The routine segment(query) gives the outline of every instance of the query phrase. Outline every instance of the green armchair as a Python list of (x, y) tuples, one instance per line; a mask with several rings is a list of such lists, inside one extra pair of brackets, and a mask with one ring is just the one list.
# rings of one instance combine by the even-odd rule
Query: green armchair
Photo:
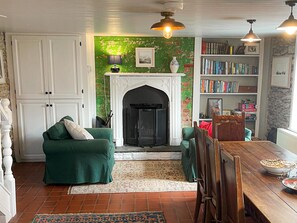
[[(112, 181), (112, 175), (111, 175), (114, 164), (114, 149), (112, 129), (108, 128), (85, 128), (94, 138), (89, 140), (75, 140), (70, 136), (61, 119), (61, 121), (57, 123), (44, 133), (43, 134), (44, 141), (43, 146), (43, 150), (46, 156), (45, 171), (43, 181), (47, 184), (71, 184), (94, 183), (108, 183)], [(67, 119), (71, 119), (69, 116)]]
[[(183, 170), (186, 177), (187, 181), (192, 182), (196, 181), (197, 174), (196, 171), (196, 147), (194, 135), (194, 127), (184, 127), (182, 130), (182, 140), (180, 144), (180, 146), (182, 154), (182, 158), (181, 158)], [(249, 128), (245, 128), (245, 141), (251, 141), (252, 132)]]

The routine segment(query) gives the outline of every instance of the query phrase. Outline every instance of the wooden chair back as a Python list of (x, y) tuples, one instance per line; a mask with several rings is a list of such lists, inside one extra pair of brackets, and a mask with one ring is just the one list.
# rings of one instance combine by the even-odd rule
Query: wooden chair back
[(233, 157), (224, 151), (221, 146), (220, 151), (221, 184), (222, 198), (222, 209), (223, 215), (222, 213), (223, 222), (238, 223), (244, 223), (245, 221), (244, 199), (243, 195), (241, 173), (241, 165), (239, 156), (235, 156)]
[(212, 121), (212, 130), (213, 138), (217, 138), (220, 141), (244, 141), (245, 139), (245, 114), (243, 111), (241, 115), (219, 115), (213, 114)]
[(197, 171), (197, 175), (200, 180), (205, 181), (205, 159), (206, 141), (206, 137), (208, 134), (208, 132), (204, 129), (199, 128), (196, 121), (195, 123), (194, 121), (194, 132), (196, 148), (196, 153)]
[(221, 199), (220, 170), (219, 144), (217, 139), (214, 139), (208, 136), (206, 136), (206, 187), (206, 191), (208, 191), (207, 195), (208, 199), (206, 201), (206, 222), (210, 222), (211, 220), (215, 220), (215, 222), (220, 222), (222, 219)]
[[(205, 164), (205, 160), (206, 140), (206, 135), (207, 137), (208, 133), (206, 130), (199, 128), (196, 121), (194, 123), (194, 133), (196, 149), (196, 164), (197, 170), (196, 168), (197, 176), (197, 194), (195, 211), (194, 218), (194, 222), (197, 223), (199, 215), (201, 204), (204, 199), (206, 195), (206, 188), (205, 184), (206, 184), (205, 179), (206, 175), (205, 173), (206, 169)], [(205, 215), (205, 211), (203, 211), (204, 217)]]

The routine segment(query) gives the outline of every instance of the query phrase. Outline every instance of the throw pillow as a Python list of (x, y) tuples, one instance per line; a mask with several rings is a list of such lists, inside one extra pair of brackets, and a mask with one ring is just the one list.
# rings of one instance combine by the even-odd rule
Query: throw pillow
[(66, 128), (70, 134), (73, 138), (79, 140), (83, 140), (94, 139), (92, 135), (86, 130), (77, 124), (72, 121), (68, 120), (69, 119), (64, 119), (64, 123)]
[(205, 129), (208, 131), (208, 134), (211, 138), (212, 136), (212, 122), (208, 122), (202, 121), (199, 126), (200, 128)]
[(59, 122), (65, 121), (63, 120), (65, 119), (72, 121), (75, 121), (71, 118), (73, 117), (67, 116), (65, 116), (62, 118), (61, 119)]
[(55, 140), (70, 139), (72, 138), (65, 127), (63, 122), (57, 122), (57, 123), (48, 129), (47, 132), (49, 136), (50, 139)]

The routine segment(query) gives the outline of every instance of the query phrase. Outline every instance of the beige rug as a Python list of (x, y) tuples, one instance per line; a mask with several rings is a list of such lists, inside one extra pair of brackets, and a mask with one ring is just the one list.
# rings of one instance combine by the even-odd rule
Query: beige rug
[(182, 169), (181, 160), (163, 160), (161, 161), (116, 161), (113, 171), (113, 182), (106, 184), (95, 184), (71, 186), (68, 192), (70, 194), (104, 193), (136, 192), (152, 192), (175, 191), (195, 191), (197, 188), (197, 184), (193, 183), (187, 182)]

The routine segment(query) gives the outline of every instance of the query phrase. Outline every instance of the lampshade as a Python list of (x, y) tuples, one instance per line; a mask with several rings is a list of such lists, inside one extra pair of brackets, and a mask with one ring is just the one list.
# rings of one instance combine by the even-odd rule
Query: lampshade
[(294, 18), (293, 13), (293, 8), (297, 2), (297, 1), (293, 0), (294, 1), (286, 1), (285, 3), (291, 7), (291, 13), (287, 20), (286, 20), (276, 29), (278, 30), (285, 31), (289, 34), (291, 35), (295, 33), (297, 30), (297, 20)]
[(111, 68), (111, 72), (113, 73), (117, 73), (121, 70), (120, 69), (118, 66), (117, 68), (117, 64), (122, 64), (122, 60), (121, 55), (109, 55), (108, 58), (108, 64), (113, 64), (113, 66)]
[(122, 60), (121, 55), (109, 55), (108, 58), (108, 64), (122, 64)]
[(152, 25), (151, 28), (152, 30), (156, 30), (163, 31), (163, 36), (168, 39), (171, 38), (173, 29), (174, 30), (180, 30), (185, 29), (185, 25), (179, 22), (178, 22), (171, 18), (169, 18), (175, 14), (172, 12), (161, 12), (161, 16), (164, 16), (165, 18), (160, 20), (160, 22), (158, 22)]
[(252, 24), (257, 20), (253, 19), (250, 19), (246, 21), (251, 24), (250, 30), (249, 31), (241, 40), (241, 41), (248, 42), (256, 42), (261, 40), (258, 35), (254, 33), (252, 29)]

